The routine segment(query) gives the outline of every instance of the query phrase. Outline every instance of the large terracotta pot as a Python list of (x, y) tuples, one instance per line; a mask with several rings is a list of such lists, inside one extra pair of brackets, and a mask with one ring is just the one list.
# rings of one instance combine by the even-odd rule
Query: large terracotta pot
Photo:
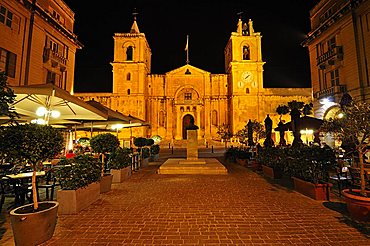
[(14, 209), (10, 211), (10, 219), (14, 237), (15, 244), (18, 246), (32, 246), (40, 244), (48, 240), (53, 236), (55, 228), (57, 221), (57, 214), (59, 203), (54, 201), (39, 202), (39, 211), (33, 212), (33, 204), (28, 204)]
[(330, 187), (332, 187), (332, 184), (316, 184), (299, 179), (300, 178), (293, 177), (294, 185), (294, 189), (300, 193), (309, 197), (316, 200), (328, 200), (330, 193)]
[(270, 178), (275, 179), (281, 179), (282, 177), (282, 172), (278, 170), (275, 170), (274, 168), (266, 166), (267, 165), (262, 165), (262, 170), (264, 175)]
[(368, 197), (366, 197), (360, 196), (360, 190), (358, 189), (352, 189), (351, 193), (349, 189), (345, 189), (341, 191), (343, 192), (342, 193), (345, 198), (347, 204), (347, 208), (351, 216), (352, 217), (357, 220), (369, 222), (370, 220), (370, 191), (366, 191)]

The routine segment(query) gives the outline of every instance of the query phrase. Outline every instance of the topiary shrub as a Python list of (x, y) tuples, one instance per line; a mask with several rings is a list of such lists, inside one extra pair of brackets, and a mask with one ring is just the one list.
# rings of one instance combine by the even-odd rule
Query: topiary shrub
[(108, 160), (108, 166), (112, 169), (121, 169), (131, 165), (132, 163), (132, 156), (131, 158), (132, 150), (129, 148), (124, 148), (118, 147), (112, 152), (111, 153)]
[(27, 164), (31, 165), (33, 170), (32, 183), (34, 210), (38, 210), (38, 204), (36, 184), (36, 172), (43, 162), (54, 157), (57, 154), (63, 149), (63, 136), (60, 131), (50, 126), (33, 124), (26, 124), (22, 125), (15, 125), (4, 127), (0, 129), (0, 156), (10, 156), (19, 163)]
[(157, 144), (155, 144), (151, 146), (150, 149), (151, 155), (155, 155), (159, 154), (160, 150), (160, 146)]
[(114, 151), (115, 149), (119, 147), (119, 142), (118, 138), (114, 135), (109, 133), (103, 133), (105, 134), (100, 134), (95, 136), (91, 138), (90, 143), (91, 148), (92, 146), (93, 151), (102, 154), (102, 177), (104, 174), (104, 163), (105, 155), (110, 152)]
[(101, 164), (99, 160), (89, 155), (78, 155), (71, 159), (65, 159), (61, 160), (63, 166), (56, 170), (56, 174), (60, 183), (62, 190), (76, 190), (80, 188), (84, 188), (90, 184), (99, 181), (101, 177)]

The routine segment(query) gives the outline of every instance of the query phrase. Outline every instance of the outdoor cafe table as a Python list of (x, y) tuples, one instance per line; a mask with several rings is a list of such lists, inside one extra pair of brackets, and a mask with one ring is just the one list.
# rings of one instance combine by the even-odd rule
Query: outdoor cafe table
[[(14, 188), (15, 193), (16, 191), (15, 200), (15, 204), (21, 203), (19, 204), (24, 205), (26, 192), (24, 192), (17, 190), (20, 192), (16, 192), (18, 187), (17, 186), (18, 183), (21, 187), (23, 185), (26, 180), (32, 178), (33, 172), (24, 172), (26, 173), (10, 174), (6, 175), (6, 177), (10, 178)], [(45, 171), (39, 171), (41, 172), (36, 172), (36, 177), (41, 177), (45, 176)]]

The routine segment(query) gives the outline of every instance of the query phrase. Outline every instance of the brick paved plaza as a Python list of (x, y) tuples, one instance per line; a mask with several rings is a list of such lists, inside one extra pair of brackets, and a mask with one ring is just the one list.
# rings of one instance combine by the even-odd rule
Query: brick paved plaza
[[(159, 165), (152, 165), (133, 174), (130, 179), (120, 184), (113, 184), (112, 191), (102, 195), (100, 200), (76, 215), (63, 215), (59, 217), (54, 237), (43, 245), (285, 245), (289, 244), (308, 245), (370, 245), (368, 226), (351, 221), (345, 211), (344, 204), (334, 197), (331, 202), (318, 202), (293, 191), (289, 187), (275, 183), (248, 169), (231, 163), (226, 163), (229, 175), (160, 175), (155, 173)], [(3, 236), (0, 245), (13, 245), (7, 214), (4, 208), (1, 216), (7, 220), (1, 227)]]

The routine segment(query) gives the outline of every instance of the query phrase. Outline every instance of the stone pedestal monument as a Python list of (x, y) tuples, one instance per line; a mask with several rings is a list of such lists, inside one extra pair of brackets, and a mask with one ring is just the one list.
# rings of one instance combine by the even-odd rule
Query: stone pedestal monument
[(187, 160), (198, 160), (198, 145), (197, 134), (197, 130), (187, 130)]

